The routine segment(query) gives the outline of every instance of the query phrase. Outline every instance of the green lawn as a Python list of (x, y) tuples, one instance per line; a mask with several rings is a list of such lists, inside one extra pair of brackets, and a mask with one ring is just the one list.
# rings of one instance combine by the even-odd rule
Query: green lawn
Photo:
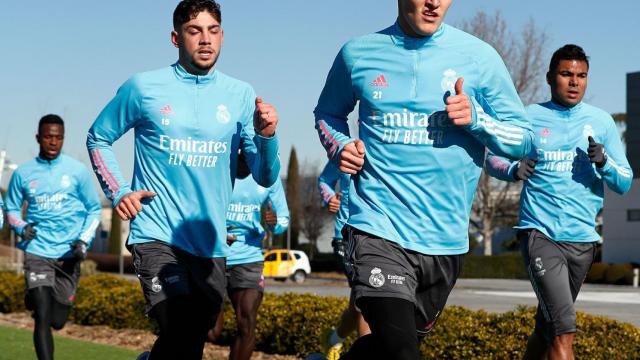
[[(114, 347), (55, 336), (54, 338), (55, 348), (54, 358), (58, 360), (85, 360), (89, 359), (112, 360), (135, 360), (139, 353), (131, 350)], [(26, 330), (0, 327), (0, 360), (27, 360), (36, 359), (35, 352), (32, 340), (32, 332)]]

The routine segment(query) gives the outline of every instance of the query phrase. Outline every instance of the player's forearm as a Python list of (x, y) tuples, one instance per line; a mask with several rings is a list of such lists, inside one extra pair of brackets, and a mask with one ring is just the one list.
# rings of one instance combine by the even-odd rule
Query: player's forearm
[(107, 198), (112, 201), (114, 207), (122, 197), (131, 192), (131, 187), (124, 179), (121, 174), (118, 163), (110, 143), (104, 141), (98, 140), (94, 133), (90, 132), (87, 138), (87, 148), (89, 152), (89, 157), (94, 171), (99, 181), (101, 187)]
[(613, 191), (619, 194), (623, 194), (629, 191), (632, 184), (633, 176), (632, 170), (628, 167), (618, 165), (620, 164), (610, 157), (602, 168), (596, 168), (609, 188)]
[(346, 117), (341, 119), (330, 116), (322, 113), (316, 112), (316, 118), (315, 127), (318, 132), (321, 143), (327, 152), (329, 158), (338, 162), (340, 153), (346, 145), (354, 141), (349, 135), (348, 125)]
[(503, 156), (513, 160), (521, 159), (531, 152), (533, 141), (533, 135), (529, 127), (521, 126), (521, 121), (507, 121), (500, 119), (496, 119), (487, 114), (479, 104), (474, 100), (472, 100), (473, 115), (472, 116), (472, 122), (466, 129), (496, 155)]
[(278, 141), (276, 135), (267, 138), (256, 134), (254, 137), (254, 141), (257, 151), (256, 157), (252, 167), (252, 175), (255, 181), (260, 185), (264, 187), (269, 187), (273, 185), (278, 178), (280, 170), (280, 163), (278, 155)]
[(513, 172), (517, 165), (517, 160), (516, 162), (512, 162), (502, 157), (497, 156), (493, 154), (489, 153), (486, 158), (485, 163), (485, 169), (488, 175), (503, 181), (512, 182), (516, 181), (513, 175)]
[(19, 235), (21, 235), (24, 228), (27, 224), (25, 220), (22, 217), (21, 211), (16, 211), (8, 210), (7, 212), (7, 216), (8, 222), (11, 228), (12, 229)]
[(100, 215), (92, 214), (86, 218), (82, 228), (81, 233), (78, 240), (81, 240), (89, 246), (91, 244), (95, 237), (96, 230), (100, 223)]

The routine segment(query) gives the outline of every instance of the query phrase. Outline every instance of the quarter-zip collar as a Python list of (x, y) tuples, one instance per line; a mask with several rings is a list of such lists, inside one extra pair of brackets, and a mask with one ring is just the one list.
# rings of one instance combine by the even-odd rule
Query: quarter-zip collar
[(560, 113), (565, 117), (570, 117), (574, 115), (579, 112), (582, 108), (583, 106), (583, 102), (581, 102), (571, 107), (567, 107), (556, 102), (552, 100), (551, 100), (547, 102), (547, 104), (549, 108)]
[(51, 166), (59, 164), (63, 155), (61, 153), (54, 159), (50, 159), (52, 160), (46, 159), (44, 158), (39, 155), (36, 157), (36, 161), (41, 164), (47, 165), (51, 165)]
[(396, 45), (404, 47), (408, 49), (418, 49), (426, 45), (432, 44), (443, 36), (445, 32), (447, 26), (443, 22), (435, 32), (431, 36), (421, 37), (419, 38), (411, 37), (405, 34), (400, 26), (397, 20), (391, 28), (391, 36), (393, 40)]
[(215, 67), (211, 69), (209, 73), (205, 75), (195, 75), (188, 72), (177, 62), (172, 65), (173, 69), (174, 67), (174, 72), (177, 78), (187, 83), (194, 84), (206, 84), (215, 81), (218, 73)]

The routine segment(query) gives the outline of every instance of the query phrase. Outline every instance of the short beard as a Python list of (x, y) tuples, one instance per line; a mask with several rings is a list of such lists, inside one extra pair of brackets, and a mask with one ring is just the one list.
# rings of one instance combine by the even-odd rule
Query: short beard
[(215, 59), (213, 63), (209, 66), (202, 66), (192, 60), (190, 63), (191, 66), (195, 69), (200, 70), (207, 73), (212, 69), (215, 64), (217, 59)]
[(199, 70), (205, 73), (209, 73), (212, 68), (214, 67), (217, 62), (219, 56), (219, 52), (213, 60), (209, 66), (202, 66), (196, 63), (194, 59), (194, 57), (191, 57), (190, 65), (195, 69)]

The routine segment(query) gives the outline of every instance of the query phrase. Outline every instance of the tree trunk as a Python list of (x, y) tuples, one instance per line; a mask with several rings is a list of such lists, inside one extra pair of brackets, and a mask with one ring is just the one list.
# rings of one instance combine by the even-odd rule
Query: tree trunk
[(493, 234), (492, 221), (491, 217), (487, 216), (483, 216), (483, 224), (482, 233), (483, 237), (484, 251), (483, 255), (488, 256), (492, 256), (492, 242)]
[(109, 235), (109, 254), (120, 254), (122, 250), (121, 248), (122, 246), (121, 241), (122, 243), (122, 232), (121, 228), (122, 224), (122, 220), (120, 218), (117, 214), (115, 210), (112, 210), (111, 227)]

